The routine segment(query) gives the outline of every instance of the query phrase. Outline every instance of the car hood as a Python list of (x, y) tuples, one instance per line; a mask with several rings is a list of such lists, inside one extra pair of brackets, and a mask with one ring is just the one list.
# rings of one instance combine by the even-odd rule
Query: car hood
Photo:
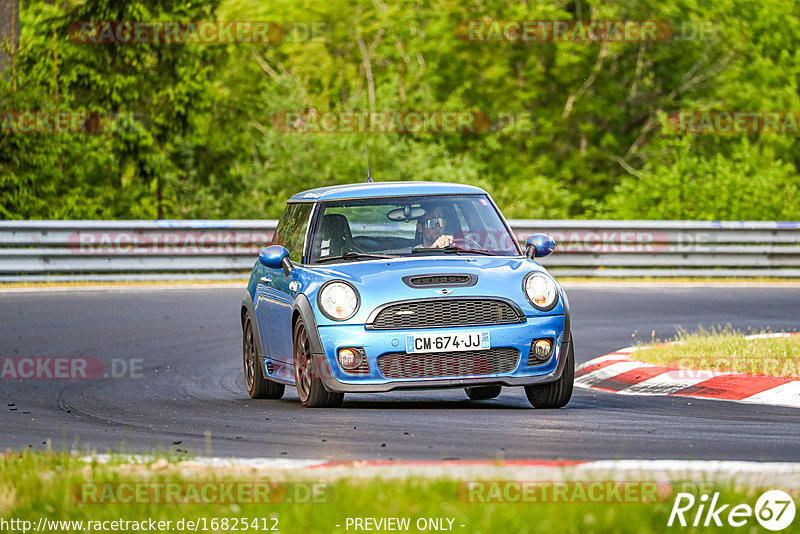
[(507, 279), (522, 270), (526, 273), (534, 270), (545, 271), (543, 267), (534, 261), (521, 257), (508, 257), (448, 254), (440, 256), (425, 256), (398, 258), (382, 260), (357, 261), (328, 266), (318, 266), (315, 270), (326, 272), (333, 276), (338, 276), (358, 284), (385, 283), (394, 280), (402, 282), (402, 277), (410, 275), (437, 274), (453, 272), (474, 274), (481, 279)]
[[(420, 257), (400, 258), (381, 260), (358, 261), (328, 266), (319, 266), (308, 270), (309, 278), (305, 284), (307, 297), (316, 301), (316, 292), (327, 280), (338, 279), (348, 281), (358, 290), (360, 298), (359, 310), (349, 322), (363, 323), (375, 308), (389, 302), (413, 299), (459, 297), (499, 297), (512, 300), (520, 306), (526, 315), (554, 315), (563, 313), (563, 297), (552, 311), (542, 312), (531, 306), (523, 290), (523, 280), (529, 272), (547, 272), (540, 264), (524, 257), (508, 257), (469, 255), (458, 255), (436, 256), (425, 255)], [(417, 288), (411, 287), (403, 281), (403, 277), (419, 275), (438, 275), (443, 274), (469, 274), (478, 278), (474, 285), (467, 287), (440, 285)], [(446, 296), (436, 292), (444, 288), (451, 290)], [(326, 320), (323, 316), (320, 323), (343, 324)], [(564, 291), (558, 286), (562, 297)]]

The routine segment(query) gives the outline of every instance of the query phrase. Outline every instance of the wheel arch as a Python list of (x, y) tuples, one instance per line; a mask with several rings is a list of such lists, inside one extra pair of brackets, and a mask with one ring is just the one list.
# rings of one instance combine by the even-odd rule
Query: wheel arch
[(296, 323), (299, 318), (303, 320), (311, 346), (312, 352), (312, 356), (317, 366), (324, 388), (329, 392), (341, 391), (338, 387), (338, 382), (333, 378), (328, 360), (322, 345), (314, 313), (308, 298), (305, 294), (299, 294), (295, 300), (292, 316), (292, 328), (293, 334)]
[(324, 351), (322, 346), (314, 313), (307, 295), (300, 293), (295, 299), (293, 307), (291, 324), (293, 333), (298, 318), (302, 318), (308, 332), (310, 342), (312, 346), (312, 352), (315, 356), (324, 355)]

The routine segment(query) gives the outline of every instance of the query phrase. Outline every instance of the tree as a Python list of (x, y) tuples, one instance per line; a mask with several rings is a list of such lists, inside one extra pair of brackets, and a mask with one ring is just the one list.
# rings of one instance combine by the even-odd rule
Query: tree
[(692, 147), (697, 143), (690, 136), (665, 142), (670, 149), (667, 156), (650, 162), (635, 176), (625, 178), (608, 200), (604, 215), (611, 218), (628, 219), (729, 220), (800, 220), (800, 184), (793, 164), (781, 161), (769, 147), (753, 145), (746, 138), (738, 140), (731, 154), (703, 154)]
[(18, 46), (20, 29), (19, 8), (19, 0), (0, 0), (0, 72), (2, 72), (11, 65), (13, 56), (16, 52)]
[[(69, 34), (74, 21), (185, 20), (214, 20), (217, 2), (213, 0), (175, 5), (155, 0), (113, 3), (94, 1), (70, 3), (63, 10), (43, 2), (32, 2), (23, 13), (24, 29), (18, 78), (2, 88), (4, 100), (20, 110), (85, 110), (97, 113), (115, 128), (97, 135), (68, 134), (64, 135), (6, 134), (0, 142), (0, 171), (4, 171), (0, 192), (8, 206), (3, 216), (162, 218), (174, 210), (176, 185), (190, 175), (180, 164), (186, 143), (203, 142), (196, 130), (201, 115), (210, 108), (212, 73), (223, 49), (215, 46), (142, 42), (79, 43)], [(123, 125), (111, 119), (122, 112), (145, 120)]]
[[(309, 0), (205, 0), (188, 4), (149, 0), (110, 2), (69, 0), (63, 9), (43, 0), (24, 2), (21, 44), (13, 83), (0, 81), (0, 96), (13, 109), (83, 109), (142, 113), (149, 117), (150, 129), (134, 128), (111, 135), (66, 137), (0, 136), (1, 217), (276, 217), (286, 197), (304, 188), (364, 180), (363, 135), (356, 133), (322, 134), (283, 133), (275, 124), (276, 113), (366, 110), (476, 110), (495, 119), (490, 129), (477, 134), (377, 133), (368, 135), (373, 175), (378, 180), (432, 179), (471, 183), (490, 190), (510, 218), (627, 217), (772, 218), (776, 211), (736, 209), (713, 198), (735, 199), (745, 189), (766, 206), (760, 189), (793, 195), (800, 167), (800, 140), (795, 134), (677, 135), (663, 127), (663, 117), (679, 110), (800, 110), (800, 1), (786, 3), (722, 0), (701, 5), (683, 0), (633, 0), (629, 2), (511, 2), (506, 0), (460, 3), (449, 0), (332, 0), (322, 3)], [(88, 45), (68, 40), (67, 28), (77, 20), (276, 20), (286, 26), (286, 38), (276, 43)], [(656, 20), (672, 24), (676, 35), (654, 41), (618, 40), (483, 41), (464, 39), (464, 22), (593, 20)], [(319, 37), (302, 32), (313, 22), (325, 29)], [(701, 189), (689, 177), (700, 176), (710, 189)], [(57, 50), (58, 68), (54, 78), (53, 55)]]

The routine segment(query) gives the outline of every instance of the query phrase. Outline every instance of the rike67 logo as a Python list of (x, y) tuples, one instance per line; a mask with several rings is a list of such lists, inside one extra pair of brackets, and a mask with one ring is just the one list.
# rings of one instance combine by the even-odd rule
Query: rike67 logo
[(727, 525), (733, 527), (741, 527), (749, 523), (754, 517), (761, 526), (772, 531), (779, 531), (788, 527), (794, 519), (796, 510), (794, 501), (790, 495), (780, 490), (771, 490), (762, 494), (757, 501), (754, 508), (747, 504), (733, 504), (720, 502), (720, 494), (716, 491), (710, 499), (708, 494), (702, 494), (699, 499), (690, 493), (678, 493), (672, 508), (667, 525), (703, 527)]

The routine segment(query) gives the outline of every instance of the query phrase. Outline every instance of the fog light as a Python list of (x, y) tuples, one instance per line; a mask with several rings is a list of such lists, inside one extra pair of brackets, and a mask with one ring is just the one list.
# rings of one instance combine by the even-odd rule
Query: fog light
[(341, 366), (345, 369), (355, 369), (361, 364), (362, 358), (361, 352), (352, 348), (343, 348), (338, 350), (338, 359)]
[(552, 349), (552, 342), (548, 339), (539, 339), (534, 344), (534, 354), (537, 359), (541, 360), (545, 360), (550, 356)]

